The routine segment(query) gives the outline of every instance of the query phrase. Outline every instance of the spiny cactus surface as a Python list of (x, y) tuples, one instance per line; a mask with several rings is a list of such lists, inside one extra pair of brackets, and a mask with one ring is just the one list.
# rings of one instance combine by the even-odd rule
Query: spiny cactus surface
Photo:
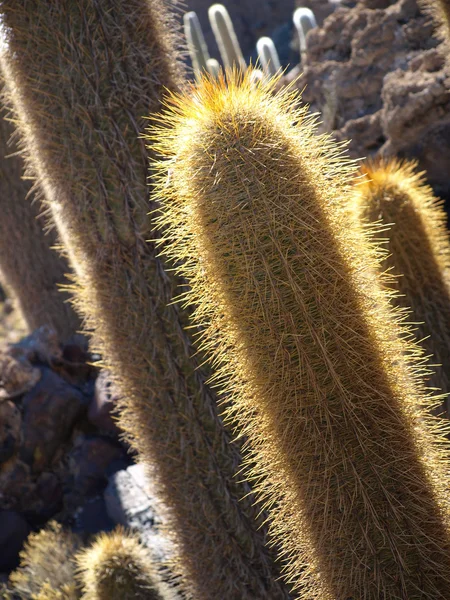
[(173, 570), (180, 575), (185, 593), (198, 600), (254, 600), (286, 598), (290, 596), (279, 579), (279, 570), (266, 544), (267, 529), (248, 484), (235, 475), (240, 467), (240, 451), (219, 419), (215, 393), (204, 384), (209, 375), (194, 352), (185, 314), (170, 302), (179, 281), (166, 272), (151, 240), (155, 237), (148, 215), (150, 207), (147, 187), (148, 159), (144, 141), (140, 137), (148, 123), (144, 116), (159, 111), (164, 89), (176, 89), (182, 80), (176, 58), (173, 22), (168, 11), (173, 4), (161, 1), (123, 0), (49, 0), (1, 0), (2, 23), (8, 32), (8, 44), (1, 57), (1, 65), (10, 83), (10, 100), (16, 111), (28, 163), (43, 188), (51, 214), (76, 271), (77, 283), (73, 291), (78, 308), (92, 334), (92, 348), (100, 353), (122, 400), (119, 425), (128, 433), (143, 462), (152, 468), (159, 497), (166, 508), (167, 533), (175, 540), (177, 559)]
[(272, 86), (253, 86), (249, 76), (207, 81), (183, 95), (172, 97), (162, 123), (150, 135), (165, 160), (158, 164), (159, 223), (166, 233), (162, 249), (191, 284), (182, 301), (194, 305), (193, 322), (206, 327), (198, 340), (215, 368), (214, 383), (233, 397), (229, 417), (247, 437), (252, 456), (249, 466), (273, 519), (273, 529), (289, 560), (288, 573), (303, 599), (414, 600), (450, 598), (449, 470), (448, 445), (442, 436), (430, 430), (438, 424), (422, 407), (428, 403), (419, 375), (418, 348), (406, 340), (386, 294), (375, 275), (380, 253), (347, 210), (352, 165), (341, 156), (342, 149), (327, 137), (317, 135), (314, 121), (288, 92), (272, 96)]
[(388, 270), (394, 277), (391, 284), (399, 293), (394, 302), (399, 306), (412, 309), (410, 319), (416, 323), (416, 336), (434, 366), (428, 379), (428, 385), (437, 388), (446, 394), (450, 393), (450, 243), (446, 226), (446, 216), (442, 202), (435, 198), (432, 190), (425, 182), (424, 174), (416, 172), (416, 164), (389, 159), (365, 164), (361, 169), (367, 178), (356, 187), (355, 202), (358, 217), (370, 222), (380, 222), (384, 227), (388, 253), (382, 263), (382, 268)]
[(450, 0), (418, 0), (419, 6), (432, 17), (436, 26), (436, 33), (438, 38), (445, 42), (445, 50), (447, 53), (447, 60), (450, 49)]
[(59, 290), (57, 286), (69, 283), (64, 276), (70, 271), (68, 263), (52, 248), (56, 243), (56, 236), (54, 230), (44, 234), (45, 220), (40, 216), (39, 204), (32, 200), (32, 183), (24, 178), (24, 163), (21, 157), (17, 155), (17, 148), (11, 139), (15, 127), (0, 114), (0, 208), (1, 212), (0, 225), (0, 280), (13, 297), (30, 332), (44, 325), (50, 325), (63, 340), (74, 334), (81, 325), (73, 308), (68, 302), (68, 295)]
[(82, 600), (168, 600), (175, 597), (161, 583), (154, 569), (148, 550), (143, 547), (135, 536), (119, 528), (111, 533), (99, 534), (93, 544), (77, 556), (78, 568), (78, 574), (83, 590)]

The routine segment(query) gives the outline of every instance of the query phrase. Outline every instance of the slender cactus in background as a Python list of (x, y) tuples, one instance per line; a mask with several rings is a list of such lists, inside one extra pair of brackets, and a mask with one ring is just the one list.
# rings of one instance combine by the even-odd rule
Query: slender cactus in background
[(190, 333), (185, 330), (188, 316), (170, 301), (181, 281), (165, 272), (152, 240), (156, 235), (149, 217), (148, 158), (142, 135), (148, 123), (144, 116), (159, 111), (164, 90), (175, 90), (182, 79), (176, 59), (174, 34), (176, 27), (168, 14), (168, 2), (139, 0), (47, 0), (0, 0), (0, 14), (9, 39), (1, 58), (28, 163), (43, 190), (53, 219), (76, 272), (75, 300), (92, 333), (92, 349), (100, 353), (122, 400), (119, 426), (128, 433), (143, 462), (151, 467), (155, 488), (167, 511), (164, 522), (177, 547), (174, 568), (187, 595), (198, 600), (286, 599), (290, 596), (278, 577), (279, 569), (266, 545), (266, 526), (259, 527), (264, 520), (247, 484), (235, 476), (240, 466), (240, 450), (219, 418), (215, 393), (204, 383), (208, 376), (201, 357), (194, 354)]
[(262, 71), (258, 69), (252, 69), (249, 76), (252, 83), (258, 83), (263, 81), (265, 77), (263, 71)]
[(58, 289), (58, 285), (68, 284), (65, 275), (70, 270), (67, 261), (51, 248), (57, 242), (54, 230), (45, 234), (42, 228), (43, 220), (39, 216), (38, 204), (32, 201), (32, 182), (23, 179), (24, 161), (17, 154), (17, 149), (10, 141), (15, 127), (0, 115), (0, 207), (2, 215), (0, 219), (0, 281), (13, 297), (27, 327), (31, 331), (44, 325), (50, 325), (64, 341), (79, 329), (81, 324), (73, 308), (68, 302), (68, 295)]
[(79, 571), (78, 575), (83, 589), (82, 600), (167, 600), (176, 598), (160, 580), (152, 565), (152, 560), (147, 549), (141, 545), (137, 537), (119, 528), (111, 533), (103, 533), (97, 536), (92, 545), (77, 555), (77, 560)]
[(307, 49), (307, 43), (306, 36), (309, 31), (314, 28), (318, 26), (313, 12), (310, 8), (300, 7), (295, 10), (293, 17), (293, 22), (297, 30), (299, 37), (300, 46), (300, 50), (302, 61), (306, 55)]
[(202, 73), (208, 72), (208, 61), (210, 58), (208, 50), (197, 14), (193, 11), (184, 14), (183, 19), (185, 36), (187, 41), (189, 53), (196, 78), (201, 77)]
[(391, 159), (368, 163), (362, 167), (362, 171), (367, 177), (364, 182), (356, 187), (355, 204), (357, 216), (368, 222), (381, 222), (386, 228), (388, 254), (383, 261), (382, 268), (396, 276), (391, 284), (401, 294), (395, 297), (395, 303), (399, 306), (412, 309), (412, 320), (418, 324), (416, 335), (432, 363), (440, 363), (433, 369), (427, 385), (438, 388), (446, 394), (450, 393), (450, 361), (449, 356), (450, 336), (450, 245), (446, 223), (446, 215), (442, 203), (435, 198), (431, 188), (425, 184), (424, 174), (417, 174), (415, 170), (416, 164)]
[(317, 134), (313, 118), (307, 116), (307, 107), (299, 107), (297, 97), (285, 92), (272, 96), (275, 84), (252, 86), (249, 75), (242, 78), (228, 74), (227, 80), (204, 80), (200, 86), (170, 100), (170, 107), (150, 135), (165, 160), (157, 164), (158, 223), (165, 232), (161, 248), (190, 286), (182, 301), (195, 307), (192, 321), (206, 328), (198, 340), (215, 369), (214, 382), (233, 397), (228, 416), (247, 438), (251, 453), (250, 468), (273, 519), (273, 530), (289, 560), (288, 574), (303, 599), (357, 600), (450, 598), (449, 445), (438, 431), (438, 421), (422, 407), (428, 402), (420, 377), (419, 348), (406, 341), (410, 333), (399, 326), (400, 314), (389, 304), (389, 295), (375, 276), (380, 250), (372, 245), (366, 230), (352, 217), (348, 204), (353, 164), (342, 156), (342, 148), (329, 137)]
[(420, 7), (426, 12), (431, 15), (436, 26), (436, 33), (438, 38), (444, 42), (447, 55), (447, 63), (449, 59), (450, 45), (450, 0), (418, 0), (419, 7)]
[(220, 69), (220, 65), (218, 61), (216, 59), (210, 58), (207, 62), (207, 69), (209, 73), (212, 77), (217, 78), (219, 75)]
[(238, 68), (244, 71), (247, 67), (229, 14), (226, 8), (221, 4), (215, 4), (209, 7), (208, 14), (210, 22), (221, 56), (224, 65), (226, 69)]
[(11, 591), (18, 595), (22, 600), (47, 599), (75, 600), (79, 596), (75, 580), (75, 573), (76, 569), (75, 556), (82, 546), (81, 539), (70, 531), (66, 530), (58, 523), (52, 521), (40, 532), (30, 535), (21, 553), (21, 562), (19, 568), (11, 574), (10, 579)]
[(281, 71), (281, 65), (275, 45), (270, 37), (261, 37), (257, 42), (257, 50), (260, 62), (266, 75), (273, 76)]

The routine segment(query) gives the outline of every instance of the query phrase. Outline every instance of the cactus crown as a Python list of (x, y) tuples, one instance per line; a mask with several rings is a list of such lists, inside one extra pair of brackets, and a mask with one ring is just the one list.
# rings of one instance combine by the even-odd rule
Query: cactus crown
[(205, 328), (198, 340), (215, 368), (214, 381), (233, 398), (228, 415), (246, 436), (256, 486), (273, 518), (273, 530), (289, 562), (287, 574), (306, 599), (318, 598), (443, 597), (450, 592), (447, 477), (449, 447), (422, 422), (435, 423), (422, 408), (428, 402), (420, 380), (420, 351), (397, 325), (401, 315), (389, 307), (384, 289), (373, 279), (381, 258), (379, 247), (370, 245), (368, 233), (353, 220), (348, 200), (354, 163), (342, 157), (343, 148), (326, 136), (317, 135), (314, 119), (288, 89), (273, 95), (274, 82), (252, 86), (250, 75), (233, 74), (214, 82), (208, 78), (182, 96), (171, 96), (169, 110), (150, 137), (166, 160), (154, 166), (159, 173), (157, 191), (161, 206), (157, 222), (165, 232), (164, 251), (191, 286), (180, 299), (195, 306), (193, 320)]

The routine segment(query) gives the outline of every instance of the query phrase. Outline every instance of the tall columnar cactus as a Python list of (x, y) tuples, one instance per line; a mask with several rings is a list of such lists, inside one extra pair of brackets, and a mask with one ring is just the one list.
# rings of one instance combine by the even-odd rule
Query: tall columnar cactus
[(10, 139), (14, 129), (12, 125), (0, 115), (0, 281), (12, 295), (23, 318), (30, 331), (45, 325), (50, 325), (63, 340), (76, 332), (80, 324), (75, 312), (68, 302), (68, 296), (58, 289), (58, 285), (68, 284), (65, 275), (70, 270), (66, 260), (51, 248), (57, 242), (54, 230), (45, 234), (43, 230), (43, 219), (39, 217), (38, 205), (32, 201), (32, 182), (23, 179), (24, 163)]
[(126, 532), (120, 529), (113, 532), (101, 534), (96, 538), (91, 546), (87, 548), (77, 556), (79, 577), (83, 591), (82, 600), (167, 600), (175, 598), (168, 587), (160, 581), (158, 575), (155, 571), (148, 550), (141, 545), (135, 535)]
[(154, 468), (158, 493), (167, 508), (167, 530), (175, 539), (179, 556), (175, 568), (189, 594), (198, 600), (288, 598), (288, 593), (278, 578), (278, 569), (266, 547), (266, 526), (261, 526), (260, 508), (255, 505), (248, 485), (235, 476), (240, 466), (240, 451), (219, 419), (215, 393), (204, 384), (207, 375), (193, 349), (189, 332), (183, 330), (188, 317), (170, 301), (180, 281), (165, 272), (152, 240), (155, 236), (148, 215), (150, 207), (147, 188), (148, 157), (141, 134), (147, 125), (146, 114), (159, 111), (163, 89), (176, 89), (181, 79), (170, 31), (174, 31), (166, 2), (139, 0), (48, 0), (0, 0), (1, 21), (8, 34), (7, 46), (2, 50), (1, 65), (7, 77), (29, 165), (44, 190), (51, 214), (77, 273), (76, 302), (92, 333), (93, 349), (98, 349), (122, 399), (120, 426), (127, 431), (144, 462)]
[(260, 61), (265, 73), (270, 76), (276, 75), (281, 69), (281, 65), (275, 45), (272, 39), (268, 37), (261, 37), (257, 42), (257, 50)]
[(441, 365), (432, 369), (428, 385), (439, 388), (446, 394), (450, 393), (450, 283), (449, 279), (450, 257), (450, 243), (446, 226), (446, 216), (441, 202), (434, 198), (432, 190), (425, 182), (424, 176), (415, 172), (415, 164), (396, 160), (385, 160), (363, 166), (362, 171), (367, 177), (363, 184), (356, 186), (355, 207), (358, 217), (370, 222), (381, 222), (386, 228), (387, 247), (388, 253), (382, 263), (382, 269), (388, 269), (395, 277), (390, 284), (401, 294), (395, 297), (395, 303), (399, 306), (412, 309), (412, 320), (418, 324), (416, 334), (432, 363)]
[(374, 275), (379, 253), (348, 211), (349, 173), (354, 166), (341, 156), (342, 150), (329, 137), (317, 135), (314, 122), (289, 94), (273, 95), (271, 86), (253, 86), (249, 77), (203, 82), (199, 88), (172, 98), (168, 112), (150, 136), (166, 160), (158, 164), (159, 225), (165, 229), (164, 251), (191, 285), (183, 301), (194, 305), (193, 322), (206, 328), (199, 341), (215, 368), (214, 382), (233, 397), (228, 416), (247, 437), (251, 453), (250, 467), (273, 519), (273, 530), (289, 560), (288, 574), (306, 599), (442, 599), (450, 597), (449, 469), (448, 448), (443, 436), (431, 431), (436, 422), (422, 407), (427, 400), (413, 360), (419, 349), (407, 342), (385, 292)]
[(298, 7), (295, 11), (293, 15), (293, 22), (297, 30), (299, 37), (301, 57), (303, 61), (307, 51), (307, 47), (306, 36), (309, 31), (317, 26), (317, 24), (314, 13), (311, 9), (303, 7)]
[(226, 69), (238, 68), (245, 72), (246, 65), (239, 42), (236, 35), (230, 16), (226, 8), (221, 4), (215, 4), (209, 7), (208, 14), (210, 22), (220, 53), (224, 65)]
[(185, 36), (187, 41), (189, 53), (196, 78), (201, 77), (202, 73), (208, 72), (208, 61), (210, 58), (208, 50), (197, 14), (193, 11), (184, 14), (183, 19)]

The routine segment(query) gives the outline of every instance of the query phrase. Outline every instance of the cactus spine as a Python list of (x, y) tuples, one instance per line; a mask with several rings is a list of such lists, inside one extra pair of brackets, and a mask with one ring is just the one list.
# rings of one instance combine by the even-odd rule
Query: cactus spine
[(234, 399), (228, 415), (247, 437), (252, 456), (251, 469), (273, 520), (273, 529), (289, 561), (288, 574), (305, 599), (442, 599), (450, 597), (450, 552), (448, 474), (448, 444), (423, 421), (438, 427), (422, 407), (427, 400), (411, 356), (418, 353), (416, 346), (408, 345), (382, 287), (374, 277), (379, 252), (370, 245), (366, 232), (349, 216), (348, 203), (350, 165), (330, 137), (316, 135), (315, 123), (288, 93), (272, 96), (273, 86), (253, 86), (248, 75), (242, 81), (237, 77), (203, 82), (199, 88), (174, 98), (161, 126), (154, 129), (150, 137), (167, 161), (158, 164), (159, 225), (165, 230), (164, 251), (191, 285), (183, 300), (194, 305), (193, 322), (206, 327), (200, 341), (216, 370), (213, 380)]
[(0, 116), (0, 206), (2, 213), (0, 221), (0, 278), (2, 283), (11, 293), (30, 332), (44, 325), (50, 325), (63, 340), (76, 332), (80, 323), (72, 307), (67, 301), (67, 295), (58, 290), (58, 285), (68, 284), (64, 275), (69, 272), (69, 267), (65, 259), (59, 256), (51, 247), (57, 243), (54, 231), (49, 231), (46, 236), (41, 226), (42, 219), (38, 220), (39, 214), (38, 205), (31, 200), (32, 186), (31, 182), (23, 179), (24, 161), (14, 153), (18, 150), (9, 142), (14, 129), (8, 121)]
[(300, 7), (294, 11), (293, 18), (293, 22), (297, 30), (299, 37), (301, 58), (303, 62), (306, 55), (307, 49), (307, 45), (306, 36), (309, 31), (314, 28), (318, 26), (313, 12), (310, 8)]
[(240, 453), (219, 418), (215, 395), (204, 383), (208, 375), (193, 352), (191, 339), (184, 328), (187, 318), (177, 306), (169, 305), (179, 280), (166, 274), (154, 248), (152, 224), (148, 219), (147, 156), (144, 141), (139, 137), (148, 123), (143, 116), (160, 110), (163, 89), (175, 89), (181, 79), (176, 62), (167, 2), (139, 0), (78, 0), (49, 0), (1, 0), (0, 11), (9, 39), (1, 57), (1, 66), (11, 84), (10, 99), (15, 108), (30, 167), (35, 172), (77, 275), (76, 302), (92, 333), (93, 348), (99, 351), (123, 400), (120, 425), (129, 434), (144, 463), (154, 468), (158, 493), (167, 509), (167, 531), (175, 540), (179, 556), (175, 567), (188, 594), (197, 600), (287, 598), (289, 593), (278, 579), (278, 569), (266, 547), (266, 527), (258, 528), (263, 519), (247, 484), (234, 477), (240, 466)]
[(257, 43), (257, 50), (260, 62), (266, 75), (273, 76), (281, 71), (281, 65), (275, 45), (270, 37), (260, 37)]
[(152, 562), (147, 549), (142, 546), (134, 535), (127, 533), (120, 528), (113, 532), (101, 534), (97, 537), (92, 545), (77, 555), (80, 579), (83, 591), (82, 600), (161, 600), (175, 597), (163, 586), (152, 566)]
[(416, 164), (390, 159), (364, 165), (362, 171), (368, 178), (356, 188), (355, 207), (359, 217), (369, 222), (380, 222), (387, 228), (388, 252), (382, 264), (383, 269), (388, 269), (395, 277), (391, 285), (401, 294), (395, 297), (395, 303), (399, 306), (412, 309), (413, 320), (418, 323), (416, 335), (427, 354), (432, 355), (430, 362), (439, 364), (430, 375), (428, 385), (442, 390), (446, 394), (450, 393), (450, 363), (448, 356), (450, 345), (450, 289), (449, 285), (450, 247), (446, 225), (446, 216), (441, 202), (434, 198), (431, 188), (425, 184), (424, 176), (415, 172)]
[(208, 72), (208, 61), (210, 58), (208, 50), (197, 14), (193, 11), (185, 13), (183, 19), (185, 36), (187, 41), (190, 56), (196, 78), (201, 77), (202, 73)]
[(220, 53), (224, 65), (226, 69), (238, 68), (245, 72), (246, 64), (230, 16), (226, 8), (221, 4), (214, 4), (208, 9), (208, 14), (211, 25)]

